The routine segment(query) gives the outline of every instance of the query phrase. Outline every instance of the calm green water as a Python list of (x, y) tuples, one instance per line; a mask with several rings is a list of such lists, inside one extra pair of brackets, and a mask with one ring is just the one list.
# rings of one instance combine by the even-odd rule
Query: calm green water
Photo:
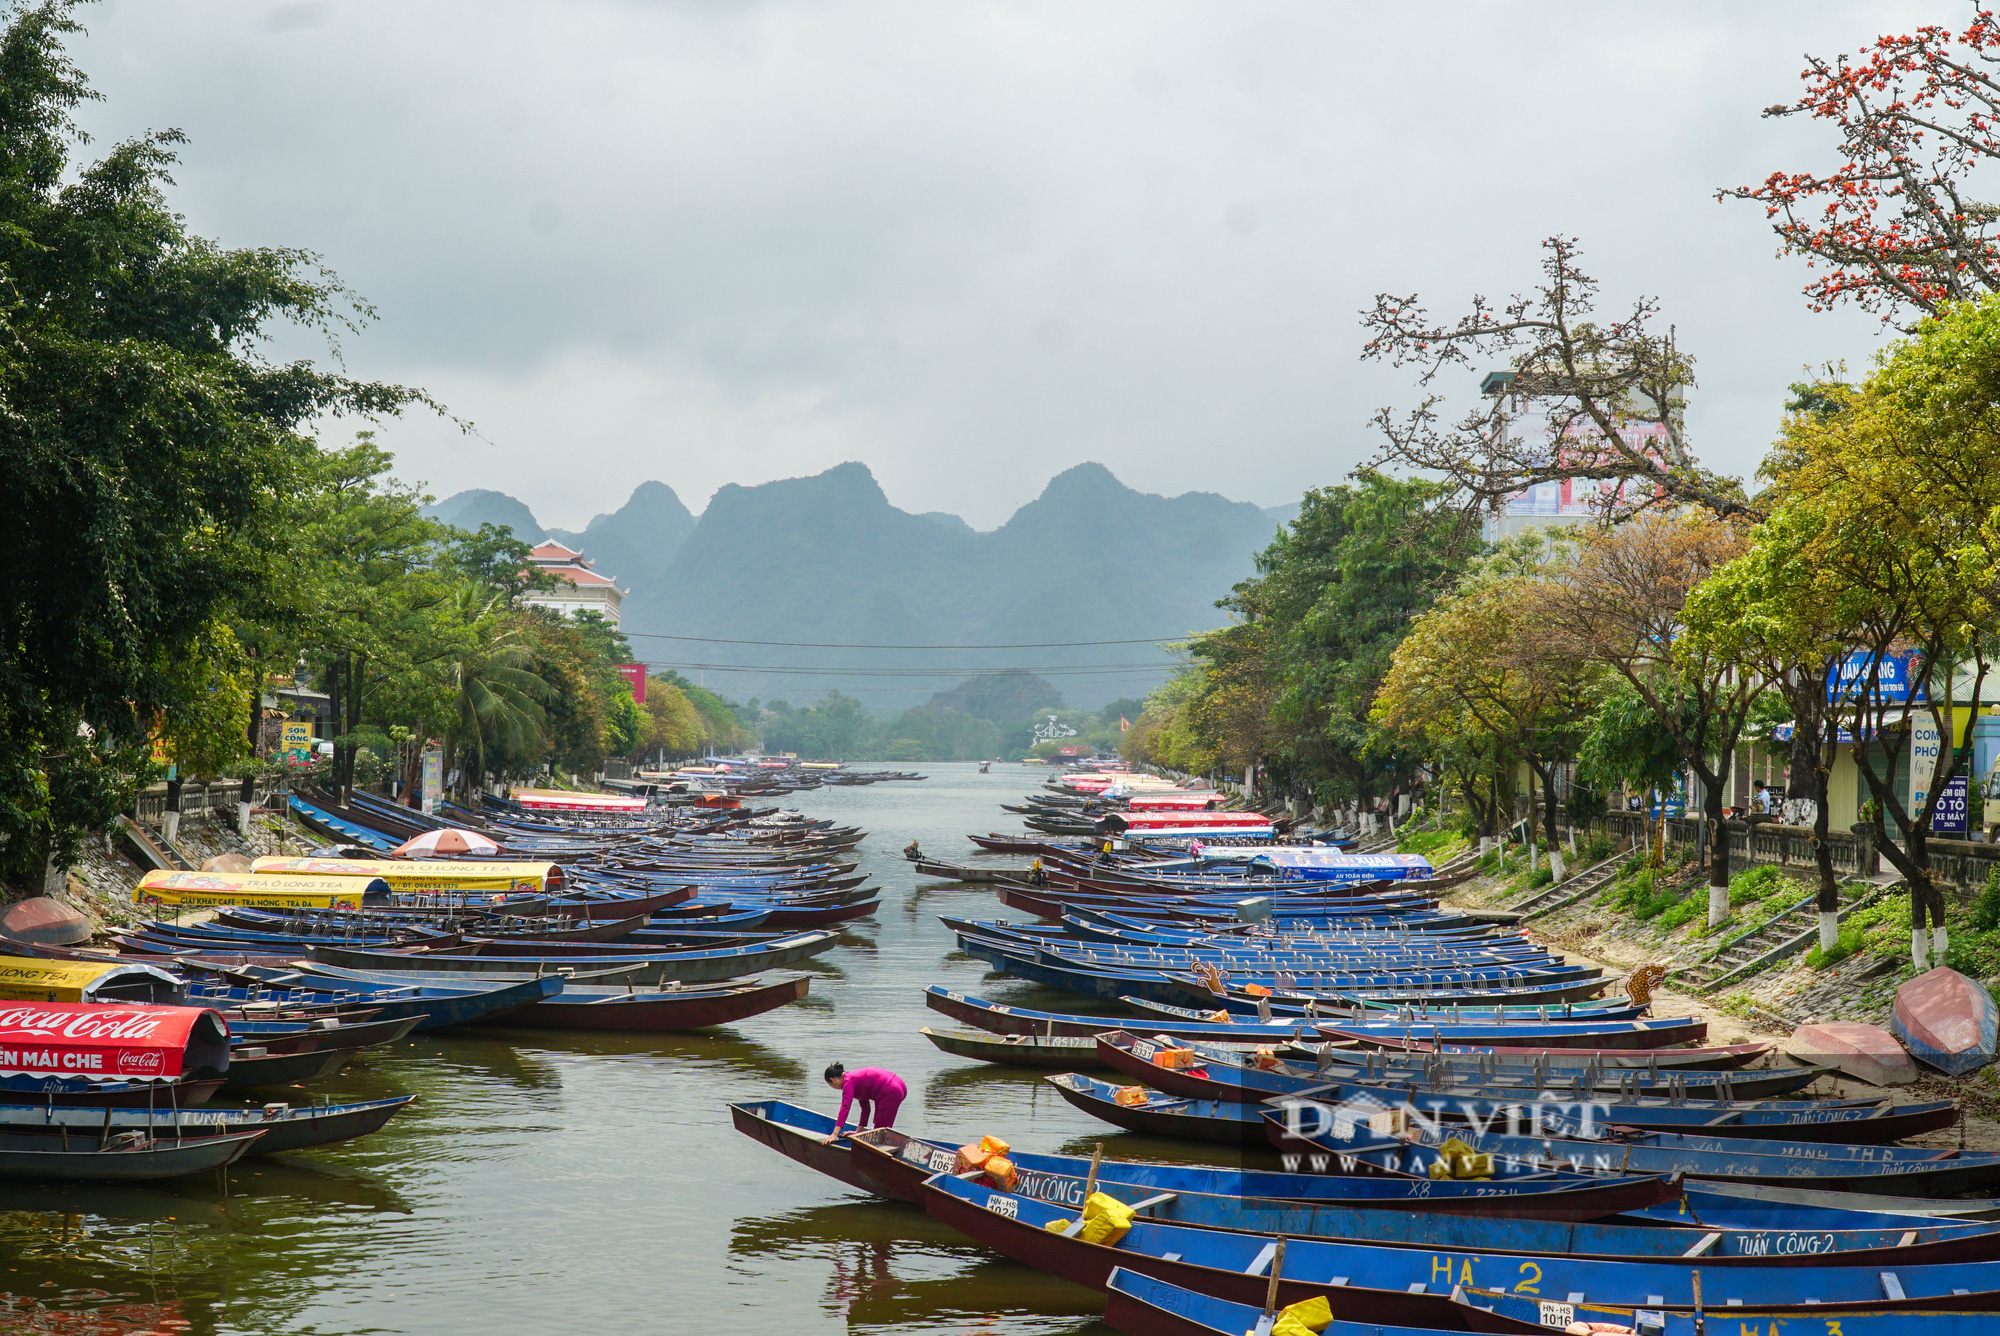
[(313, 1090), (336, 1099), (416, 1093), (421, 1099), (380, 1134), (340, 1148), (240, 1162), (225, 1195), (212, 1177), (149, 1189), (0, 1189), (0, 1332), (91, 1333), (807, 1333), (1102, 1334), (1100, 1296), (995, 1257), (909, 1207), (866, 1198), (734, 1132), (725, 1102), (776, 1095), (833, 1112), (838, 1100), (816, 1077), (829, 1061), (891, 1067), (912, 1090), (898, 1121), (908, 1129), (967, 1138), (990, 1132), (1035, 1150), (1106, 1142), (1108, 1152), (1173, 1154), (1177, 1148), (1118, 1135), (1064, 1103), (1032, 1074), (965, 1062), (934, 1050), (917, 1027), (951, 1022), (923, 1006), (922, 988), (937, 983), (1026, 1003), (1049, 999), (960, 957), (936, 914), (1006, 915), (989, 893), (921, 888), (899, 851), (914, 836), (933, 856), (970, 861), (965, 832), (1018, 826), (995, 805), (1040, 783), (1036, 769), (948, 764), (929, 768), (930, 780), (796, 794), (800, 809), (870, 830), (860, 855), (885, 892), (882, 908), (818, 961), (809, 999), (730, 1028), (694, 1036), (622, 1037), (490, 1028), (403, 1043)]

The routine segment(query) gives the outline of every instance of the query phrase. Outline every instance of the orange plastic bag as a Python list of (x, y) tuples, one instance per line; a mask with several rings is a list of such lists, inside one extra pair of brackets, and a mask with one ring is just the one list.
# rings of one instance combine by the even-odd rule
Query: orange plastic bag
[(1003, 1191), (1012, 1191), (1017, 1181), (1017, 1171), (1012, 1161), (1000, 1155), (994, 1155), (985, 1163), (984, 1172), (988, 1180)]
[(1186, 1070), (1195, 1065), (1195, 1056), (1192, 1051), (1182, 1048), (1164, 1048), (1156, 1051), (1151, 1060), (1153, 1065), (1168, 1070)]
[(1006, 1156), (1011, 1150), (1010, 1143), (997, 1137), (991, 1136), (982, 1136), (979, 1145), (989, 1156), (1000, 1157)]
[(1247, 984), (1243, 990), (1246, 995), (1252, 997), (1268, 997), (1272, 995), (1272, 990), (1265, 986), (1254, 984)]
[(1118, 1089), (1114, 1096), (1114, 1103), (1123, 1107), (1134, 1107), (1144, 1105), (1148, 1099), (1148, 1092), (1141, 1086), (1126, 1086)]
[(991, 1157), (990, 1153), (977, 1144), (967, 1144), (958, 1149), (956, 1161), (958, 1174), (982, 1170)]

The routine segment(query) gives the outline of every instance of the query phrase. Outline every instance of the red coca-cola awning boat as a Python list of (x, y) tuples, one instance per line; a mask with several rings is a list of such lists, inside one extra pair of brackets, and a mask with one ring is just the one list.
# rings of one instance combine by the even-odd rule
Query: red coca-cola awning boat
[(21, 1075), (75, 1077), (125, 1081), (174, 1081), (199, 1072), (222, 1073), (229, 1063), (229, 1032), (223, 1017), (211, 1008), (141, 1005), (41, 1002), (0, 1002), (0, 1077)]

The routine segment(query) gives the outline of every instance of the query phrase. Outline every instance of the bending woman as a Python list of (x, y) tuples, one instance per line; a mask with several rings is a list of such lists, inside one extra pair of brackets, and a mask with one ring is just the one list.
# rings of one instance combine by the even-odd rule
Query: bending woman
[(836, 1062), (825, 1069), (824, 1078), (829, 1087), (840, 1091), (842, 1096), (834, 1131), (826, 1138), (830, 1141), (841, 1135), (851, 1106), (857, 1106), (855, 1131), (892, 1126), (897, 1111), (907, 1095), (906, 1085), (896, 1074), (885, 1069), (865, 1068), (849, 1072), (842, 1063)]

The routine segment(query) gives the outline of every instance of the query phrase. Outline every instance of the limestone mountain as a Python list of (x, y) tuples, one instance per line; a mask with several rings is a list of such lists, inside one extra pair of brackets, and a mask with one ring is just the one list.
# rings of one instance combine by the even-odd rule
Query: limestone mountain
[[(597, 517), (581, 534), (535, 529), (525, 507), (498, 493), (462, 493), (437, 504), (439, 516), (463, 525), (514, 513), (516, 534), (554, 537), (580, 549), (627, 590), (622, 623), (640, 655), (734, 697), (813, 701), (832, 688), (857, 696), (874, 712), (919, 705), (958, 679), (1013, 668), (1037, 671), (1078, 708), (1093, 708), (1112, 698), (1140, 695), (1164, 678), (1172, 660), (1154, 644), (1220, 624), (1215, 602), (1248, 573), (1277, 526), (1261, 508), (1204, 492), (1165, 497), (1129, 489), (1099, 464), (1081, 464), (1060, 474), (1001, 528), (982, 534), (945, 512), (914, 514), (893, 507), (866, 466), (849, 462), (814, 476), (719, 489), (697, 521), (664, 483), (643, 484), (620, 511)], [(1006, 649), (880, 649), (884, 646), (1018, 646)], [(792, 644), (705, 644), (695, 638)], [(1136, 640), (1126, 645), (1076, 645), (1070, 642)]]

